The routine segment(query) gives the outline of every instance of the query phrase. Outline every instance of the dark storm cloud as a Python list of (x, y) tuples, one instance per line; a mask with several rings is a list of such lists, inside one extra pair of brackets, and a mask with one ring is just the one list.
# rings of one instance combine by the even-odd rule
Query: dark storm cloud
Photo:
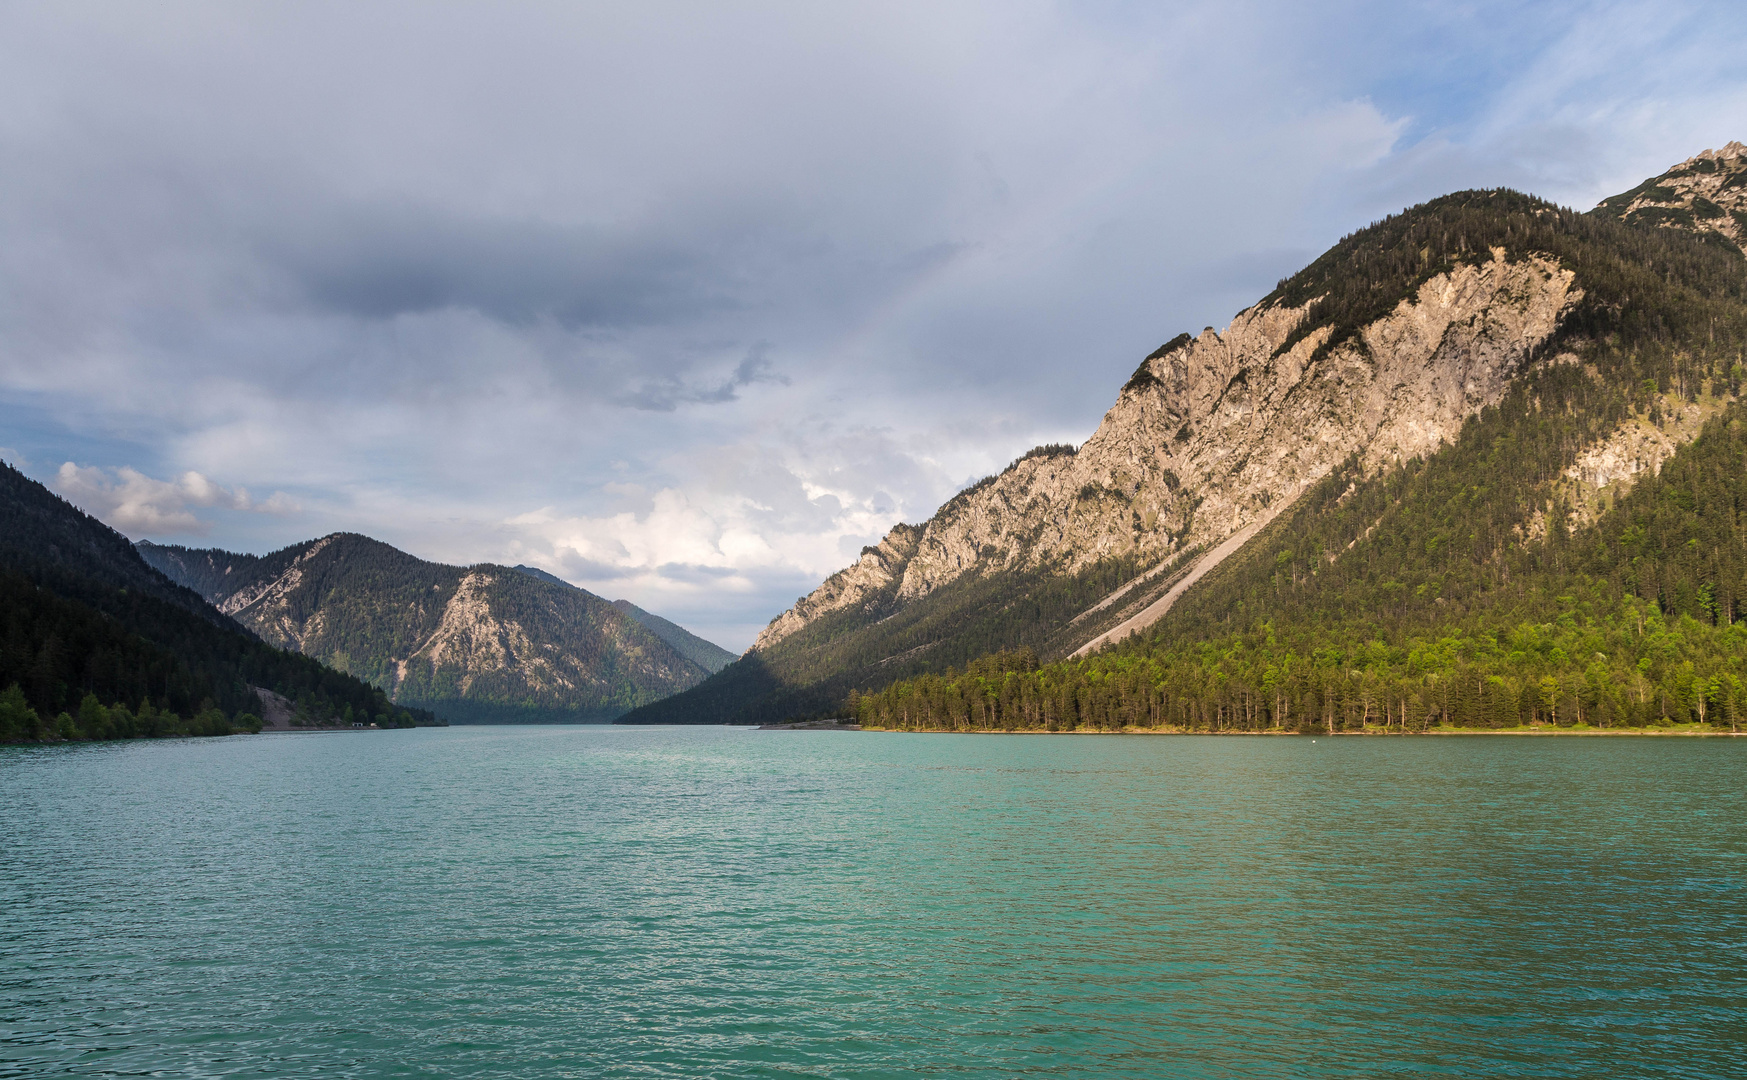
[(387, 204), (344, 208), (290, 232), (276, 234), (271, 224), (258, 249), (264, 262), (281, 270), (302, 297), (322, 308), (371, 320), (449, 308), (463, 308), (514, 326), (549, 320), (566, 329), (615, 329), (696, 319), (744, 303), (732, 293), (733, 274), (694, 236), (683, 239), (630, 235), (599, 228), (530, 221), (470, 219), (404, 205)]

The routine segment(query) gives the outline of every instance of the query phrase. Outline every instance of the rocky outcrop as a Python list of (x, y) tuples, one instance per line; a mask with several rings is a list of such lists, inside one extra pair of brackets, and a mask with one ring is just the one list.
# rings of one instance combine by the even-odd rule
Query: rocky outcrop
[[(305, 638), (311, 629), (319, 633), (320, 625), (309, 626), (292, 611), (292, 601), (303, 584), (304, 567), (316, 558), (342, 534), (335, 534), (312, 542), (275, 575), (223, 583), (217, 587), (231, 586), (235, 591), (217, 594), (216, 605), (222, 612), (255, 629), (281, 647), (302, 651)], [(319, 613), (311, 618), (319, 620)]]
[[(1592, 523), (1643, 476), (1656, 476), (1666, 461), (1700, 434), (1706, 421), (1735, 399), (1724, 391), (1720, 395), (1704, 394), (1689, 402), (1674, 394), (1663, 395), (1658, 404), (1655, 423), (1647, 415), (1629, 417), (1610, 433), (1581, 450), (1563, 475), (1567, 484), (1562, 493), (1567, 503), (1569, 527), (1574, 529)], [(1525, 535), (1532, 540), (1544, 533), (1545, 510), (1539, 515), (1540, 527), (1531, 524)]]
[[(399, 682), (404, 682), (409, 665), (416, 662), (438, 672), (446, 667), (454, 670), (460, 692), (465, 695), (481, 674), (506, 671), (524, 655), (538, 663), (539, 656), (523, 628), (513, 620), (501, 620), (494, 615), (488, 592), (495, 579), (490, 573), (476, 570), (466, 573), (444, 607), (436, 630), (408, 660), (397, 662)], [(548, 682), (535, 676), (535, 683)]]
[(1623, 481), (1634, 480), (1641, 473), (1656, 474), (1663, 462), (1674, 453), (1678, 446), (1676, 441), (1654, 425), (1638, 418), (1624, 423), (1607, 437), (1581, 452), (1574, 463), (1565, 471), (1565, 477), (1597, 489), (1613, 486)]
[(1467, 417), (1501, 399), (1512, 378), (1580, 296), (1571, 273), (1549, 258), (1508, 259), (1501, 248), (1481, 263), (1462, 265), (1428, 280), (1391, 312), (1330, 349), (1326, 325), (1286, 345), (1316, 308), (1260, 304), (1239, 314), (1222, 334), (1211, 329), (1153, 354), (1134, 374), (1092, 437), (1075, 452), (1037, 452), (955, 497), (922, 527), (903, 525), (766, 627), (754, 650), (767, 648), (827, 615), (890, 594), (897, 604), (913, 603), (971, 572), (1046, 567), (1069, 574), (1116, 555), (1155, 565), (1197, 547), (1211, 552), (1280, 509), (1351, 455), (1373, 468), (1430, 452), (1454, 437)]
[[(620, 679), (683, 687), (699, 681), (699, 670), (633, 621), (593, 608), (602, 601), (571, 586), (554, 587), (502, 567), (482, 566), (466, 570), (444, 606), (436, 628), (407, 658), (395, 661), (395, 693), (429, 698), (433, 687), (449, 686), (464, 699), (488, 688), (486, 697), (555, 702), (610, 698)], [(576, 649), (552, 632), (555, 626), (585, 622), (599, 639), (594, 650)], [(616, 663), (602, 665), (600, 652), (612, 653)]]
[(1732, 141), (1719, 150), (1708, 149), (1625, 193), (1605, 199), (1595, 210), (1635, 225), (1648, 225), (1722, 234), (1747, 252), (1747, 145)]
[(795, 606), (777, 617), (761, 632), (754, 645), (755, 650), (775, 643), (831, 612), (855, 607), (889, 591), (902, 580), (905, 569), (916, 552), (923, 530), (914, 526), (901, 524), (894, 527), (878, 546), (865, 548), (857, 562), (830, 577), (812, 593), (797, 600)]

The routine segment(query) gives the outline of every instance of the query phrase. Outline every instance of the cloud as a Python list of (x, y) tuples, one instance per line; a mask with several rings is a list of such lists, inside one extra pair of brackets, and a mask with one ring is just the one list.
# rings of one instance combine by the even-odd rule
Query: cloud
[(715, 404), (739, 400), (739, 390), (760, 383), (790, 385), (790, 378), (775, 371), (768, 354), (768, 343), (759, 343), (752, 348), (727, 378), (712, 385), (688, 385), (685, 380), (670, 376), (657, 383), (643, 385), (622, 396), (621, 400), (637, 408), (651, 411), (672, 412), (682, 403)]
[(157, 480), (127, 466), (112, 471), (96, 467), (81, 467), (67, 461), (59, 468), (50, 486), (61, 496), (124, 533), (155, 536), (204, 535), (210, 531), (210, 523), (194, 515), (193, 508), (213, 508), (271, 514), (292, 514), (300, 508), (285, 493), (276, 491), (266, 500), (256, 503), (242, 486), (226, 488), (191, 469), (172, 481)]
[[(613, 483), (616, 507), (598, 515), (565, 515), (546, 505), (503, 519), (494, 536), (474, 541), (502, 552), (499, 561), (533, 563), (610, 598), (625, 596), (731, 647), (744, 647), (771, 617), (886, 531), (894, 519), (893, 495), (865, 479), (856, 461), (863, 456), (890, 466), (870, 469), (898, 482), (914, 472), (913, 457), (886, 432), (863, 429), (833, 430), (825, 424), (796, 426), (784, 446), (720, 447), (714, 455), (714, 476), (704, 484), (647, 491)], [(932, 510), (932, 491), (946, 482), (930, 476), (909, 509), (919, 518)]]

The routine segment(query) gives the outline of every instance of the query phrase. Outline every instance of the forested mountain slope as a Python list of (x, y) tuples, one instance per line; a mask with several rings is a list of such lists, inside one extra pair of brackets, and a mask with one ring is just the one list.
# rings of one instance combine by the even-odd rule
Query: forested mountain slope
[(291, 546), (262, 558), (142, 543), (141, 554), (166, 573), (201, 587), (219, 609), (274, 644), (310, 655), (386, 690), (396, 702), (424, 706), (458, 722), (536, 722), (604, 720), (698, 683), (709, 673), (608, 601), (562, 582), (552, 583), (517, 569), (486, 564), (463, 568), (427, 562), (367, 537), (341, 533)]
[(260, 560), (257, 556), (214, 549), (193, 549), (172, 545), (159, 545), (143, 540), (136, 547), (143, 559), (170, 579), (199, 594), (209, 602), (216, 602), (215, 598), (228, 596), (235, 585), (249, 575)]
[(0, 740), (48, 737), (100, 738), (145, 735), (229, 733), (232, 720), (260, 712), (261, 704), (252, 687), (265, 687), (299, 704), (316, 720), (350, 712), (389, 724), (435, 721), (433, 716), (395, 708), (380, 690), (307, 658), (266, 645), (195, 594), (144, 563), (128, 540), (8, 466), (0, 464), (0, 690), (16, 686), (16, 694), (0, 695)]
[[(903, 526), (772, 623), (751, 653), (696, 689), (626, 719), (730, 722), (823, 711), (852, 689), (867, 692), (919, 673), (962, 667), (979, 655), (1023, 648), (1047, 661), (1102, 642), (1114, 627), (1130, 633), (1225, 609), (1211, 599), (1236, 567), (1279, 556), (1281, 529), (1302, 529), (1313, 507), (1350, 507), (1393, 477), (1460, 460), (1451, 451), (1487, 439), (1536, 450), (1450, 467), (1471, 491), (1464, 519), (1485, 523), (1466, 548), (1438, 541), (1450, 566), (1495, 565), (1523, 543), (1557, 542), (1606, 513), (1635, 480), (1658, 466), (1738, 389), (1743, 323), (1741, 252), (1719, 231), (1628, 224), (1609, 205), (1582, 215), (1512, 191), (1463, 192), (1416, 207), (1348, 237), (1216, 334), (1182, 335), (1146, 358), (1085, 446), (1043, 448), (954, 498), (924, 526)], [(1373, 543), (1402, 543), (1379, 508), (1343, 546), (1317, 555), (1331, 571)], [(1188, 574), (1204, 575), (1174, 608), (1163, 603)], [(1326, 571), (1283, 563), (1277, 571), (1320, 582)], [(1348, 596), (1348, 615), (1367, 619), (1370, 610)]]

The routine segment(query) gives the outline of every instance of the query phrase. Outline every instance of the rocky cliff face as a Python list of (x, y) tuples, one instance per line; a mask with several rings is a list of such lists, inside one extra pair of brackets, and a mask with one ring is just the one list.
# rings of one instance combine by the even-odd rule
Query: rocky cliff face
[(449, 718), (465, 720), (602, 720), (699, 683), (709, 673), (610, 602), (567, 584), (544, 581), (516, 569), (486, 565), (461, 568), (426, 562), (363, 536), (335, 534), (256, 559), (228, 554), (142, 544), (141, 554), (173, 578), (185, 571), (221, 610), (274, 645), (304, 653), (386, 689), (396, 701), (428, 707)]
[[(1224, 332), (1182, 338), (1146, 359), (1092, 437), (1076, 453), (1031, 455), (952, 500), (923, 526), (899, 525), (883, 542), (767, 626), (754, 649), (769, 648), (829, 613), (854, 607), (895, 584), (899, 602), (916, 601), (969, 572), (1045, 566), (1069, 573), (1111, 556), (1131, 555), (1168, 572), (1179, 554), (1207, 551), (1179, 583), (1185, 589), (1238, 537), (1250, 533), (1351, 454), (1369, 469), (1433, 451), (1456, 435), (1466, 417), (1499, 400), (1512, 379), (1582, 296), (1571, 272), (1546, 255), (1512, 259), (1496, 248), (1489, 261), (1436, 275), (1353, 338), (1326, 349), (1332, 329), (1323, 326), (1287, 345), (1316, 302), (1297, 307), (1262, 303), (1239, 314)], [(1714, 232), (1747, 246), (1747, 146), (1732, 141), (1721, 150), (1706, 150), (1632, 190), (1603, 202), (1597, 212), (1634, 224)], [(1641, 421), (1587, 451), (1572, 473), (1592, 490), (1623, 491), (1633, 473), (1656, 466), (1698, 430), (1694, 423), (1662, 430)], [(1154, 603), (1118, 629), (1139, 630), (1165, 610)], [(1088, 638), (1088, 646), (1110, 639), (1108, 633)]]
[(1605, 199), (1596, 209), (1631, 224), (1676, 228), (1721, 234), (1747, 252), (1747, 145), (1732, 141), (1719, 150), (1708, 149), (1625, 193)]
[(770, 623), (755, 641), (754, 649), (764, 648), (789, 636), (829, 613), (858, 606), (903, 580), (906, 568), (915, 554), (924, 529), (900, 523), (892, 529), (878, 546), (864, 549), (857, 562), (833, 575), (820, 586)]
[(1211, 549), (1282, 508), (1351, 454), (1373, 467), (1433, 451), (1457, 433), (1466, 417), (1499, 400), (1514, 374), (1559, 325), (1561, 317), (1581, 295), (1571, 272), (1546, 257), (1511, 260), (1499, 249), (1486, 261), (1437, 275), (1353, 338), (1327, 349), (1331, 328), (1320, 328), (1285, 347), (1309, 311), (1264, 304), (1241, 312), (1222, 334), (1210, 329), (1150, 356), (1129, 382), (1095, 433), (1076, 453), (1037, 453), (956, 497), (923, 526), (899, 525), (878, 545), (770, 624), (754, 648), (768, 648), (826, 614), (856, 605), (896, 582), (899, 603), (914, 602), (973, 571), (1046, 567), (1068, 574), (1117, 555), (1160, 565), (1192, 549)]

